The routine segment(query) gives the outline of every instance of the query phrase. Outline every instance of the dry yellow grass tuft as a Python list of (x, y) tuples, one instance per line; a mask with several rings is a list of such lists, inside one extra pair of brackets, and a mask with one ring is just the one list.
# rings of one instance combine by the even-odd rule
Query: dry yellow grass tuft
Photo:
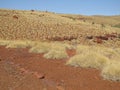
[(31, 53), (44, 53), (45, 54), (44, 57), (48, 59), (63, 59), (68, 57), (66, 50), (66, 48), (70, 48), (71, 50), (72, 46), (71, 45), (63, 44), (65, 43), (53, 42), (48, 42), (50, 43), (46, 42), (34, 41), (24, 41), (18, 40), (10, 41), (4, 40), (0, 40), (0, 45), (7, 45), (6, 48), (24, 48), (29, 47), (30, 48), (29, 51)]
[(112, 61), (112, 62), (104, 67), (102, 71), (102, 75), (105, 79), (109, 79), (115, 81), (120, 81), (120, 62)]
[(33, 45), (30, 49), (29, 52), (32, 53), (47, 53), (50, 49), (51, 45), (49, 43), (41, 42), (37, 42), (39, 43), (35, 42), (35, 44), (33, 41)]
[(76, 53), (79, 54), (88, 53), (89, 52), (91, 47), (90, 46), (82, 45), (78, 45), (76, 49)]
[(8, 48), (24, 48), (29, 47), (29, 41), (25, 41), (15, 40), (16, 41), (12, 41), (5, 47)]
[(64, 47), (69, 50), (76, 49), (76, 46), (68, 44), (64, 44)]
[(4, 46), (8, 45), (11, 41), (7, 40), (0, 40), (0, 46)]
[(120, 54), (120, 48), (116, 48), (116, 50), (115, 48), (116, 52)]
[(53, 43), (55, 44), (52, 44), (51, 50), (43, 56), (46, 58), (49, 59), (61, 59), (68, 58), (68, 57), (64, 44), (57, 43)]
[(88, 67), (93, 68), (102, 68), (107, 64), (109, 63), (109, 59), (106, 57), (99, 54), (95, 52), (92, 52), (92, 51), (88, 53), (86, 51), (86, 54), (84, 53), (79, 54), (72, 57), (67, 63), (68, 65), (77, 66), (88, 68)]
[(65, 50), (64, 51), (60, 50), (51, 50), (43, 56), (48, 59), (63, 59), (68, 58), (68, 56)]
[(68, 65), (77, 66), (88, 68), (88, 67), (95, 68), (102, 70), (102, 73), (101, 71), (103, 78), (111, 80), (119, 80), (120, 82), (120, 54), (119, 50), (120, 50), (119, 48), (108, 48), (104, 47), (92, 46), (79, 45), (78, 47), (77, 45), (77, 55), (76, 55), (71, 58), (70, 59), (66, 64)]
[(77, 52), (77, 54), (82, 54), (91, 53), (91, 51), (101, 55), (102, 56), (106, 57), (112, 60), (119, 60), (120, 56), (118, 52), (119, 52), (119, 48), (110, 48), (95, 46), (88, 46), (82, 45), (78, 45), (76, 50)]
[(48, 59), (61, 59), (69, 57), (68, 56), (66, 52), (66, 48), (64, 47), (67, 47), (63, 44), (56, 42), (49, 42), (51, 43), (43, 42), (37, 42), (39, 43), (35, 43), (37, 44), (32, 46), (32, 47), (29, 51), (29, 52), (34, 53), (44, 53), (44, 57)]

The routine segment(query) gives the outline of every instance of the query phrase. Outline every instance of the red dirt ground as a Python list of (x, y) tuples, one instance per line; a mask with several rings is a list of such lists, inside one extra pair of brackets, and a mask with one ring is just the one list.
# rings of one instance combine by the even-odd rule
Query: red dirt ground
[[(4, 47), (0, 47), (0, 90), (120, 90), (120, 82), (116, 82), (105, 80), (100, 76), (100, 71), (98, 70), (89, 68), (87, 69), (75, 67), (73, 67), (65, 65), (66, 61), (67, 60), (48, 60), (44, 58), (43, 59), (43, 54), (40, 54), (28, 53), (28, 49), (7, 49)], [(69, 56), (73, 56), (75, 53), (74, 49), (70, 51), (67, 51), (69, 55)]]

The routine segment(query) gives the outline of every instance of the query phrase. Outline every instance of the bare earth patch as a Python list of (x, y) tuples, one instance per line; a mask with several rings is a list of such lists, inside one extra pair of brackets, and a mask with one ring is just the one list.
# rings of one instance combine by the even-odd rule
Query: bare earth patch
[[(73, 67), (65, 65), (67, 59), (57, 60), (49, 60), (44, 58), (42, 54), (28, 53), (28, 49), (9, 49), (11, 48), (6, 49), (6, 48), (1, 46), (0, 49), (0, 90), (120, 90), (120, 82), (109, 81), (107, 80), (103, 80), (102, 76), (100, 76), (100, 71), (95, 69), (87, 68)], [(73, 50), (67, 50), (68, 55), (71, 57), (74, 55), (75, 55), (75, 51)]]

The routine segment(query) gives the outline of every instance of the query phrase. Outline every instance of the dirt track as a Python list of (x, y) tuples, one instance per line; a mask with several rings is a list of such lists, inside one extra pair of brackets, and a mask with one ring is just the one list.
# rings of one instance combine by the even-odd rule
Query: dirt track
[[(120, 82), (116, 82), (104, 80), (103, 79), (100, 75), (100, 73), (98, 70), (94, 69), (89, 69), (91, 68), (85, 69), (76, 67), (66, 66), (65, 64), (66, 60), (46, 60), (46, 59), (42, 57), (42, 54), (38, 54), (28, 53), (28, 49), (7, 49), (4, 47), (0, 47), (0, 90), (120, 90)], [(68, 51), (69, 56), (71, 56), (75, 54), (75, 52), (73, 51)]]

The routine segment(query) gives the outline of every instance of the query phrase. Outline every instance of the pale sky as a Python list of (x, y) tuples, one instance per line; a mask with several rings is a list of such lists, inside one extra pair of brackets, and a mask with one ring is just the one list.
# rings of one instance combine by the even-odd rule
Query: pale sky
[(0, 0), (0, 8), (12, 9), (29, 10), (33, 9), (36, 10), (45, 11), (45, 10), (58, 13), (69, 13), (74, 14), (91, 15), (120, 15), (120, 0)]

